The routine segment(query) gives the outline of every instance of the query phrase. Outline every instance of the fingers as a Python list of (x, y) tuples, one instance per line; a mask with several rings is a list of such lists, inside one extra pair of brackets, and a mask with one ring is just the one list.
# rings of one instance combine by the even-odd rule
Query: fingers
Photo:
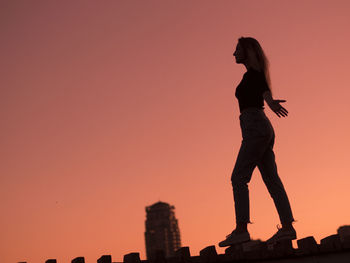
[(280, 111), (284, 114), (285, 114), (286, 117), (288, 115), (288, 111), (283, 107), (281, 106), (281, 107)]
[(281, 110), (276, 111), (278, 110), (275, 111), (275, 113), (279, 116), (277, 117), (282, 117), (280, 116), (285, 117), (288, 115), (286, 112), (285, 112)]
[(281, 102), (286, 102), (286, 100), (273, 100), (273, 102), (269, 104), (270, 107), (273, 112), (275, 112), (278, 117), (286, 117), (288, 115), (288, 111), (278, 103)]
[(284, 117), (288, 116), (286, 115), (288, 114), (282, 111), (278, 112)]
[(274, 111), (277, 115), (279, 117), (286, 117), (288, 114), (288, 112), (284, 107), (280, 106), (280, 108)]

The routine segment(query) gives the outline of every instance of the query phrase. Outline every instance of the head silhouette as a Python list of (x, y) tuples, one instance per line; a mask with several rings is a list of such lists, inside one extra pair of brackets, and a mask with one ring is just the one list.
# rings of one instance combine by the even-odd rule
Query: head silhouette
[(233, 55), (236, 57), (236, 63), (241, 63), (245, 65), (247, 69), (251, 68), (264, 73), (269, 87), (270, 87), (269, 63), (269, 62), (261, 46), (258, 41), (254, 38), (250, 37), (240, 37), (237, 44), (236, 49)]

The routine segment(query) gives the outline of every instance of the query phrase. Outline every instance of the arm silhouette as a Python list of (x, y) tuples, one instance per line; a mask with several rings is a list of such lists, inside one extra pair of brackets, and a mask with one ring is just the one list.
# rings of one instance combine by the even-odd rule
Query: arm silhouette
[(288, 111), (282, 106), (281, 107), (280, 103), (285, 102), (287, 101), (285, 100), (275, 100), (273, 99), (270, 91), (267, 91), (263, 93), (264, 100), (265, 100), (272, 111), (275, 112), (278, 117), (285, 117), (288, 115)]

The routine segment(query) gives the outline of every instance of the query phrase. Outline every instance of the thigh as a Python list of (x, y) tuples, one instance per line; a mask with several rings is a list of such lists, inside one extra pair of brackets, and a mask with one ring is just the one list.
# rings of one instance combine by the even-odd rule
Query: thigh
[(258, 168), (262, 176), (263, 181), (267, 184), (274, 180), (278, 177), (277, 170), (277, 166), (275, 160), (275, 155), (272, 148), (271, 144), (267, 149), (258, 163)]
[(249, 182), (253, 171), (260, 161), (264, 154), (268, 145), (268, 137), (254, 137), (247, 139), (243, 139), (236, 161), (233, 171), (232, 175), (231, 180), (237, 180), (242, 181)]
[(240, 121), (241, 128), (243, 140), (250, 141), (254, 141), (258, 140), (259, 142), (257, 143), (261, 143), (265, 142), (267, 146), (267, 144), (271, 141), (272, 137), (274, 137), (274, 131), (272, 126), (270, 122), (267, 118), (263, 118), (259, 116), (255, 117), (256, 116), (249, 116), (249, 118), (244, 119)]

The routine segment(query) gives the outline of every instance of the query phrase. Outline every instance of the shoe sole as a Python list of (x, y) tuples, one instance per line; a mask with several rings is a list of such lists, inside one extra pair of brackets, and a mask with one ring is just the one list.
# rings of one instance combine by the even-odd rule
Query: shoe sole
[(249, 242), (251, 240), (249, 236), (249, 239), (245, 238), (241, 238), (241, 239), (230, 242), (225, 240), (220, 242), (218, 245), (220, 246), (218, 247), (223, 247), (230, 246), (242, 243)]

